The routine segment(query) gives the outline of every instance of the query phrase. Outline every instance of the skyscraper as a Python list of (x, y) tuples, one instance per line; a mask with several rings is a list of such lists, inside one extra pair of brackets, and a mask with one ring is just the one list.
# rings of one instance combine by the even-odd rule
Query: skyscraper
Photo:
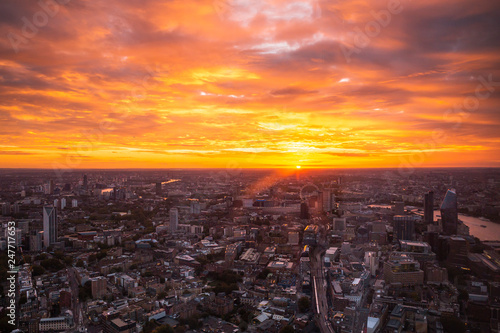
[(43, 221), (44, 241), (44, 245), (47, 249), (51, 244), (56, 242), (57, 238), (57, 214), (55, 206), (43, 206)]
[(332, 191), (328, 189), (327, 189), (323, 191), (322, 201), (323, 199), (323, 206), (322, 204), (323, 211), (332, 213), (331, 212), (333, 208), (333, 203), (332, 205), (333, 198)]
[(83, 186), (84, 190), (87, 190), (88, 188), (88, 182), (87, 175), (84, 175), (83, 178)]
[(306, 202), (302, 202), (300, 206), (300, 218), (303, 219), (308, 219), (309, 217), (309, 210), (308, 206)]
[(155, 187), (156, 196), (157, 195), (161, 195), (162, 193), (162, 183), (160, 182), (156, 182)]
[(434, 218), (434, 191), (430, 191), (424, 195), (424, 224), (427, 225), (433, 224)]
[(413, 219), (411, 216), (403, 215), (397, 215), (393, 217), (394, 225), (394, 234), (398, 240), (414, 240), (415, 232), (415, 224)]
[(455, 189), (449, 189), (446, 194), (440, 207), (442, 224), (443, 228), (443, 233), (446, 235), (453, 235), (457, 234), (458, 222), (458, 218), (457, 195)]
[(171, 208), (169, 212), (169, 220), (170, 232), (173, 233), (177, 231), (178, 225), (178, 209), (176, 208)]

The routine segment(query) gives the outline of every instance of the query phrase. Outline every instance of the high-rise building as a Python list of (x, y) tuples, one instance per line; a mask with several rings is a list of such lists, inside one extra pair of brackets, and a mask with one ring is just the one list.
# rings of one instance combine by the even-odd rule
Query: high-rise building
[(88, 188), (88, 180), (87, 175), (84, 175), (83, 178), (83, 186), (84, 190), (87, 190)]
[(44, 232), (35, 230), (31, 232), (29, 236), (29, 247), (30, 251), (40, 251), (42, 250), (43, 238), (43, 233)]
[(345, 231), (346, 229), (346, 218), (334, 218), (333, 221), (333, 230), (336, 231)]
[(333, 198), (332, 191), (328, 189), (327, 189), (322, 192), (322, 201), (323, 199), (322, 207), (324, 212), (331, 212), (333, 208)]
[(177, 208), (171, 208), (169, 212), (169, 222), (170, 232), (173, 233), (177, 231), (178, 225), (178, 215), (179, 213)]
[(449, 252), (447, 257), (447, 261), (452, 264), (460, 266), (468, 267), (469, 243), (466, 239), (462, 237), (455, 236), (449, 238), (448, 242), (449, 248)]
[(320, 212), (324, 211), (323, 210), (323, 205), (324, 201), (323, 197), (324, 195), (322, 191), (318, 191), (317, 194), (317, 200), (315, 206), (316, 209)]
[(156, 195), (161, 195), (162, 193), (162, 184), (161, 182), (157, 182), (155, 185), (155, 189)]
[(13, 214), (19, 214), (19, 205), (18, 203), (14, 203), (12, 207), (11, 212)]
[(446, 235), (453, 235), (457, 234), (458, 224), (458, 218), (457, 195), (455, 189), (449, 189), (446, 194), (440, 207), (443, 232)]
[(201, 213), (201, 209), (200, 202), (197, 200), (191, 200), (190, 203), (190, 213), (192, 214), (199, 215)]
[(49, 180), (44, 186), (44, 193), (50, 195), (54, 193), (54, 182), (53, 180)]
[(76, 199), (72, 199), (72, 208), (77, 208), (78, 206), (78, 200)]
[(300, 218), (303, 219), (309, 219), (309, 210), (308, 206), (306, 202), (302, 202), (300, 206)]
[(4, 203), (2, 206), (2, 215), (6, 216), (11, 214), (11, 208), (10, 203)]
[(370, 251), (366, 252), (365, 253), (364, 262), (367, 267), (369, 268), (370, 274), (374, 276), (377, 275), (376, 272), (379, 266), (379, 260), (376, 252)]
[(424, 224), (427, 225), (433, 224), (434, 220), (434, 191), (430, 191), (424, 195)]
[(62, 206), (59, 208), (64, 209), (65, 209), (67, 202), (66, 198), (62, 197), (64, 198), (61, 198), (60, 205)]
[(100, 276), (91, 279), (91, 289), (92, 297), (95, 298), (101, 298), (105, 296), (107, 291), (107, 280), (104, 276)]
[(57, 238), (57, 214), (55, 206), (43, 206), (43, 220), (44, 242), (44, 247), (48, 248), (51, 244), (56, 242)]
[(414, 220), (412, 216), (401, 215), (397, 215), (393, 217), (394, 225), (394, 234), (398, 240), (414, 240), (415, 230), (415, 225)]

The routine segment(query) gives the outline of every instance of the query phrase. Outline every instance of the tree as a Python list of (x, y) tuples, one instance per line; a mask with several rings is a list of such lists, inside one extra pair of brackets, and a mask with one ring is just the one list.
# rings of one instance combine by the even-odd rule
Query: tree
[(32, 274), (33, 276), (37, 276), (41, 275), (45, 273), (45, 269), (42, 266), (38, 265), (33, 265), (32, 268)]
[(48, 258), (48, 255), (45, 253), (44, 253), (37, 255), (35, 258), (35, 260), (44, 260)]
[(54, 252), (54, 257), (60, 260), (62, 260), (64, 257), (64, 252), (63, 252), (59, 250), (58, 250)]
[(70, 256), (65, 256), (64, 258), (64, 262), (66, 265), (67, 266), (71, 266), (71, 265), (73, 262), (73, 258)]
[(91, 287), (91, 281), (87, 281), (84, 285), (79, 287), (79, 299), (85, 301), (86, 299), (90, 299), (92, 298)]
[(107, 255), (107, 251), (105, 250), (101, 250), (96, 256), (98, 260), (100, 260), (106, 257)]
[(283, 333), (295, 333), (295, 332), (294, 328), (290, 325), (287, 325), (285, 326), (278, 332)]
[(264, 269), (264, 270), (260, 272), (257, 276), (257, 279), (266, 279), (270, 272), (271, 274), (271, 271), (267, 268)]
[(246, 331), (248, 327), (248, 323), (245, 321), (241, 321), (239, 325), (239, 327), (242, 331)]
[(308, 311), (310, 307), (310, 301), (308, 297), (304, 296), (299, 299), (298, 304), (299, 311), (303, 313)]
[(79, 259), (76, 264), (76, 267), (84, 267), (84, 263), (82, 259)]
[(157, 328), (152, 332), (155, 333), (174, 333), (174, 331), (172, 327), (170, 325), (166, 324)]
[(64, 268), (65, 267), (59, 260), (54, 258), (49, 258), (51, 259), (46, 259), (41, 261), (41, 266), (45, 268), (47, 270), (54, 272), (58, 271)]
[(454, 316), (442, 316), (441, 318), (441, 322), (443, 326), (445, 332), (464, 333), (466, 332), (466, 327), (463, 321), (458, 318)]

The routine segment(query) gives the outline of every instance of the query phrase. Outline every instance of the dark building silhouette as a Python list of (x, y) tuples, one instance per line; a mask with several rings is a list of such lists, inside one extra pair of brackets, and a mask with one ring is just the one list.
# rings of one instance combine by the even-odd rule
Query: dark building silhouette
[(393, 217), (394, 225), (394, 236), (399, 240), (414, 240), (415, 230), (415, 224), (413, 218), (410, 216), (400, 215), (396, 215)]
[(83, 178), (83, 186), (84, 190), (87, 190), (88, 188), (88, 182), (87, 175), (84, 175)]
[(449, 238), (448, 242), (449, 246), (449, 252), (447, 258), (448, 262), (454, 265), (466, 267), (468, 266), (469, 242), (464, 238), (455, 236)]
[(434, 191), (430, 191), (424, 195), (424, 222), (426, 225), (433, 224), (434, 219), (433, 215), (434, 215)]
[(156, 193), (156, 195), (161, 195), (162, 193), (162, 184), (161, 182), (157, 182), (156, 185), (156, 189), (155, 187)]
[(458, 222), (458, 216), (457, 197), (456, 193), (454, 189), (451, 189), (447, 191), (440, 208), (443, 231), (444, 235), (453, 235), (457, 234)]
[(309, 219), (309, 210), (308, 206), (306, 202), (302, 202), (300, 208), (300, 218), (303, 219)]

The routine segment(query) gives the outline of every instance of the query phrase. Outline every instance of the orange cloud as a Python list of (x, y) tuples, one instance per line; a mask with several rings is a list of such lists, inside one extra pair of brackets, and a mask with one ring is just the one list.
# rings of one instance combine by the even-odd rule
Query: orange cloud
[(200, 167), (296, 167), (395, 167), (407, 163), (417, 166), (499, 166), (499, 68), (500, 4), (493, 2), (476, 3), (470, 0), (422, 1), (376, 1), (260, 0), (126, 1), (85, 2), (50, 0), (39, 2), (22, 0), (0, 4), (0, 69), (0, 167)]

